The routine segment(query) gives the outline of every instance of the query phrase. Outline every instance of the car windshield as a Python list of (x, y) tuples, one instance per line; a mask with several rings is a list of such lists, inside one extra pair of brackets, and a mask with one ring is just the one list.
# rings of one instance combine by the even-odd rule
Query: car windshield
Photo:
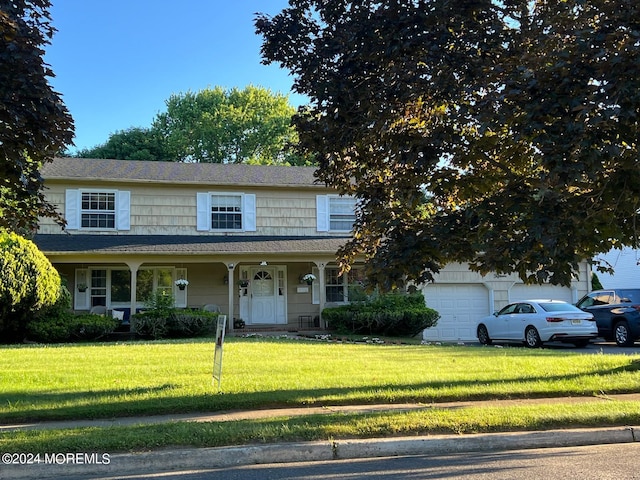
[(640, 303), (640, 290), (636, 289), (626, 289), (617, 291), (618, 296), (625, 302)]
[(581, 311), (581, 310), (573, 305), (567, 303), (561, 302), (551, 302), (547, 303), (538, 303), (544, 310), (548, 312), (552, 312)]

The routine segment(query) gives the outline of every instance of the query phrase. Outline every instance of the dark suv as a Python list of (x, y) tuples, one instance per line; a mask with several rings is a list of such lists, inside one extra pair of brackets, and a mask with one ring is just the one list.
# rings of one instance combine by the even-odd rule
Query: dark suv
[(640, 339), (640, 289), (606, 289), (594, 291), (584, 296), (576, 305), (583, 310), (592, 313), (597, 324), (599, 335), (608, 341), (615, 340), (618, 346), (632, 346), (634, 341)]

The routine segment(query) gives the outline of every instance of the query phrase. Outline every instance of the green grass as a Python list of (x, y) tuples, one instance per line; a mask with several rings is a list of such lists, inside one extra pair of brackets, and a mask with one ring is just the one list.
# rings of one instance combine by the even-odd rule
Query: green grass
[[(213, 343), (209, 340), (46, 346), (20, 346), (0, 348), (0, 422), (4, 424), (47, 420), (109, 418), (123, 416), (293, 406), (415, 402), (428, 403), (463, 400), (579, 396), (640, 392), (640, 355), (583, 354), (580, 349), (540, 349), (443, 346), (347, 344), (292, 340), (228, 338), (225, 343), (221, 394), (212, 383)], [(570, 426), (640, 424), (640, 406), (633, 402), (601, 402), (572, 404), (452, 409), (438, 408), (408, 412), (322, 415), (250, 421), (135, 426), (68, 430), (8, 432), (0, 433), (0, 451), (110, 451), (137, 450), (174, 445), (217, 446), (243, 443), (438, 433), (541, 429)]]

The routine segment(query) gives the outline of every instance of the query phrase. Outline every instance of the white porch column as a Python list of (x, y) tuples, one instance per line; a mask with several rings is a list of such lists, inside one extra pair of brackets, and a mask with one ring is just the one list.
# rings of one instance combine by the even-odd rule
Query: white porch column
[[(142, 263), (143, 262), (137, 262), (127, 261), (126, 263), (130, 270), (130, 277), (131, 275), (130, 284), (131, 293), (130, 300), (130, 313), (129, 320), (131, 323), (131, 316), (136, 313), (137, 295), (137, 272)], [(130, 330), (133, 331), (133, 329)]]
[(319, 261), (321, 262), (316, 261), (315, 263), (318, 268), (319, 274), (318, 283), (319, 281), (319, 297), (320, 321), (320, 325), (323, 325), (322, 312), (325, 306), (326, 300), (325, 274), (326, 262)]
[(227, 263), (228, 273), (228, 318), (227, 331), (233, 332), (234, 300), (236, 291), (234, 279), (234, 272), (236, 265), (235, 263)]

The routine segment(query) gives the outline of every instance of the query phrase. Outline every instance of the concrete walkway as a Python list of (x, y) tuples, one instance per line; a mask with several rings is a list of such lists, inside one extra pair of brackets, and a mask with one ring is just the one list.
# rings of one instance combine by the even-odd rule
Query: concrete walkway
[(59, 429), (97, 427), (158, 424), (172, 422), (209, 422), (232, 421), (268, 418), (341, 413), (364, 413), (384, 411), (402, 411), (475, 407), (491, 407), (512, 406), (534, 404), (545, 404), (598, 402), (623, 401), (640, 401), (640, 392), (630, 394), (607, 395), (584, 397), (565, 397), (526, 399), (432, 403), (390, 404), (285, 408), (229, 411), (225, 411), (205, 413), (173, 414), (151, 416), (129, 417), (121, 417), (109, 419), (38, 422), (22, 424), (12, 424), (0, 425), (0, 433), (9, 431), (24, 430)]
[[(640, 440), (640, 426), (627, 426), (530, 432), (420, 436), (252, 445), (210, 448), (166, 449), (149, 452), (122, 454), (96, 452), (80, 457), (62, 452), (30, 464), (8, 461), (5, 453), (0, 469), (0, 479), (55, 478), (78, 476), (109, 478), (155, 471), (173, 471), (214, 468), (263, 463), (276, 463), (390, 456), (472, 452), (636, 442)], [(461, 408), (476, 406), (499, 406), (553, 403), (640, 401), (640, 393), (608, 396), (576, 397), (425, 404), (372, 405), (295, 408), (122, 418), (97, 420), (42, 422), (28, 424), (0, 425), (0, 433), (24, 430), (55, 429), (150, 424), (173, 422), (212, 422), (325, 414), (386, 411), (407, 411), (420, 409)]]

